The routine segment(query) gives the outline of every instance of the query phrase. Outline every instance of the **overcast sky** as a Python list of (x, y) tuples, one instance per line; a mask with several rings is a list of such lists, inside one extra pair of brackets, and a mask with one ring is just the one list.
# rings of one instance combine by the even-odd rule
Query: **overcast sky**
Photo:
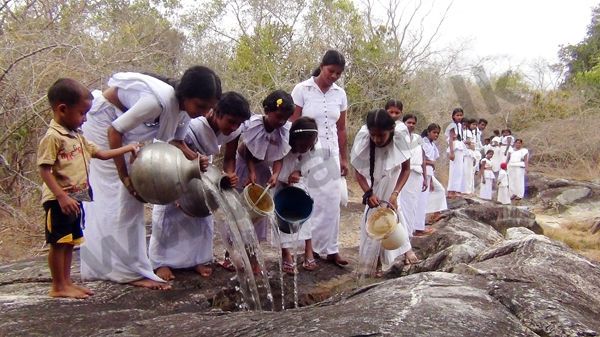
[[(600, 1), (582, 0), (561, 1), (553, 0), (505, 0), (501, 1), (463, 0), (455, 0), (449, 12), (447, 20), (444, 24), (443, 35), (440, 41), (444, 42), (459, 38), (472, 38), (471, 53), (480, 56), (506, 54), (519, 59), (533, 59), (539, 57), (545, 58), (552, 62), (556, 62), (559, 45), (576, 44), (584, 38), (586, 33), (586, 28), (591, 19), (591, 8), (597, 6)], [(437, 1), (438, 5), (449, 4), (449, 0)]]

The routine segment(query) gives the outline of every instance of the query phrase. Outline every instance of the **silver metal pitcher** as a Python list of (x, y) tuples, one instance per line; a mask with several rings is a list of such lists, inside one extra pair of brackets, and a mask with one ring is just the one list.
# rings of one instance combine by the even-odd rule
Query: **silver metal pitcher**
[(201, 178), (201, 172), (200, 168), (199, 157), (191, 161), (187, 159), (181, 150), (175, 146), (165, 143), (158, 142), (143, 146), (139, 151), (136, 158), (130, 167), (130, 175), (132, 184), (139, 196), (149, 203), (164, 205), (173, 202), (186, 192), (190, 181), (194, 178)]
[(180, 207), (186, 214), (197, 217), (205, 217), (211, 214), (210, 208), (214, 209), (218, 207), (216, 200), (210, 190), (206, 185), (206, 180), (213, 184), (219, 190), (231, 188), (229, 184), (229, 180), (224, 178), (226, 175), (222, 174), (221, 170), (217, 167), (215, 165), (209, 164), (207, 172), (202, 173), (202, 179), (193, 178), (188, 185), (187, 191), (176, 201)]

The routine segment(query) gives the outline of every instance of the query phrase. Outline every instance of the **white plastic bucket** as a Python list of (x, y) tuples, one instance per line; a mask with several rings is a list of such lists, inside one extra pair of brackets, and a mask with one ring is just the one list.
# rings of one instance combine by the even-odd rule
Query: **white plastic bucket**
[(267, 192), (262, 198), (257, 205), (255, 203), (260, 196), (264, 190), (262, 186), (255, 184), (248, 184), (244, 189), (242, 193), (242, 198), (244, 201), (244, 205), (250, 216), (252, 223), (256, 223), (269, 214), (272, 214), (274, 210), (274, 203), (271, 195)]
[[(366, 232), (369, 237), (374, 240), (381, 241), (382, 247), (388, 250), (394, 250), (404, 245), (409, 240), (407, 232), (403, 224), (399, 224), (399, 216), (395, 211), (389, 208), (377, 208), (367, 219), (366, 228)], [(382, 202), (391, 205), (388, 202), (382, 201)], [(367, 215), (371, 209), (371, 208), (367, 211)]]

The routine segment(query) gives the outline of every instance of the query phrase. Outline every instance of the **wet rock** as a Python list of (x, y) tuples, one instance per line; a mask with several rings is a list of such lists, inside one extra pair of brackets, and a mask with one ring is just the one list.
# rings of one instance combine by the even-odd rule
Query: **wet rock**
[(315, 306), (277, 313), (260, 312), (231, 314), (216, 317), (202, 314), (181, 314), (154, 318), (124, 327), (123, 332), (132, 335), (164, 335), (169, 334), (219, 336), (298, 336), (302, 335), (319, 336), (486, 336), (536, 336), (503, 305), (488, 294), (488, 284), (484, 278), (433, 272), (414, 275), (377, 284)]

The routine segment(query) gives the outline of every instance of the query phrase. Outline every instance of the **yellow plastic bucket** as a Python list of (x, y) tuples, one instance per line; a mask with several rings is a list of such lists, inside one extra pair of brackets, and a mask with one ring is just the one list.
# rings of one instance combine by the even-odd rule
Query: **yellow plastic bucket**
[[(374, 240), (381, 241), (382, 247), (388, 250), (393, 250), (401, 247), (409, 240), (407, 232), (404, 225), (399, 223), (399, 216), (393, 209), (387, 208), (378, 208), (367, 217), (366, 232), (369, 237)], [(391, 206), (389, 202), (381, 201), (385, 203)], [(368, 209), (367, 216), (369, 212), (372, 208)]]
[(273, 213), (274, 209), (274, 203), (271, 195), (267, 192), (256, 205), (256, 201), (260, 196), (264, 190), (262, 186), (255, 184), (248, 184), (244, 189), (242, 193), (242, 198), (244, 201), (244, 205), (250, 216), (252, 223), (256, 223), (266, 216)]

